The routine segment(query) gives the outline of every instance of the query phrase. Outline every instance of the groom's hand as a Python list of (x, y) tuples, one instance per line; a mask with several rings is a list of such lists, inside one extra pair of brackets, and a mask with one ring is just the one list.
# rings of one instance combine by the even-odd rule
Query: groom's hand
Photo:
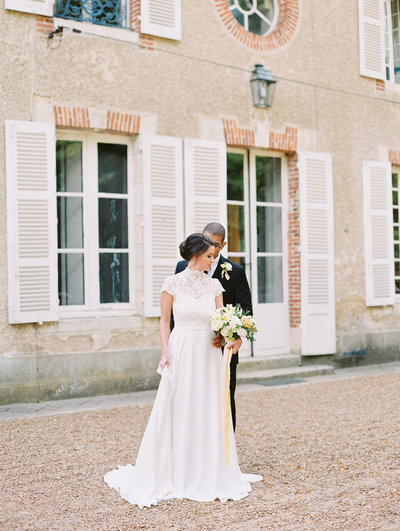
[(242, 344), (242, 340), (241, 338), (237, 338), (239, 339), (232, 340), (227, 343), (227, 348), (232, 348), (232, 355), (237, 354), (237, 353), (240, 348)]

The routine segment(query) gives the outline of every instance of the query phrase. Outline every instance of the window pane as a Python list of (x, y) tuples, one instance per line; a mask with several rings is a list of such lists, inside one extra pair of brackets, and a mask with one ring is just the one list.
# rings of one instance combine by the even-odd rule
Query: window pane
[(399, 187), (398, 186), (398, 175), (396, 174), (392, 174), (392, 186), (395, 188)]
[(283, 302), (283, 292), (282, 269), (282, 257), (258, 257), (257, 262), (258, 270), (257, 268), (258, 284), (258, 304), (267, 303), (278, 303)]
[(99, 192), (108, 193), (127, 193), (127, 146), (125, 145), (98, 143), (98, 188)]
[(99, 258), (100, 284), (100, 303), (114, 303), (129, 302), (129, 282), (128, 253), (100, 253)]
[(257, 207), (257, 252), (282, 252), (282, 229), (281, 208), (277, 207)]
[(396, 279), (395, 282), (395, 293), (398, 294), (400, 293), (400, 279)]
[(128, 248), (128, 231), (127, 208), (127, 199), (115, 199), (99, 198), (99, 247), (112, 249), (117, 248)]
[(244, 159), (243, 155), (239, 154), (231, 153), (227, 153), (227, 199), (229, 200), (244, 201), (243, 176), (243, 169)]
[(78, 197), (58, 197), (57, 200), (58, 232), (58, 245), (59, 249), (72, 248), (79, 249), (83, 248), (83, 211), (82, 198)]
[(393, 230), (394, 232), (394, 241), (399, 241), (399, 228), (398, 226), (394, 226)]
[(229, 248), (230, 252), (245, 252), (245, 235), (244, 212), (244, 206), (236, 205), (232, 205), (228, 204), (228, 236)]
[(399, 261), (395, 261), (395, 275), (396, 277), (400, 277), (400, 263)]
[(57, 192), (82, 192), (82, 142), (62, 141), (57, 141), (56, 146), (56, 161), (57, 183)]
[(393, 221), (394, 223), (398, 223), (399, 221), (399, 210), (396, 208), (394, 208), (393, 211)]
[(397, 191), (393, 191), (392, 194), (392, 201), (394, 205), (398, 205), (398, 193)]
[(256, 177), (257, 201), (266, 202), (281, 202), (281, 158), (262, 157), (256, 156)]
[(58, 285), (59, 301), (60, 305), (81, 305), (85, 304), (84, 287), (84, 257), (82, 253), (58, 254)]

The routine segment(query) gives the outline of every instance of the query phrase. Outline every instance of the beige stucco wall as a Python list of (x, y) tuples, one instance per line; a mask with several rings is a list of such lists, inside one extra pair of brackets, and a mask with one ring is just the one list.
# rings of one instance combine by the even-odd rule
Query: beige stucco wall
[[(300, 21), (295, 35), (284, 48), (268, 53), (251, 51), (236, 41), (220, 20), (212, 0), (183, 1), (183, 38), (180, 43), (156, 38), (154, 52), (128, 43), (65, 31), (61, 41), (56, 38), (50, 42), (35, 30), (35, 16), (0, 9), (1, 91), (0, 124), (0, 188), (5, 190), (4, 157), (4, 119), (27, 120), (40, 118), (37, 101), (100, 108), (113, 108), (151, 115), (154, 132), (165, 135), (201, 137), (203, 118), (220, 121), (222, 117), (234, 117), (242, 127), (252, 127), (256, 121), (265, 122), (270, 129), (283, 131), (286, 124), (298, 127), (300, 134), (300, 149), (331, 153), (333, 158), (335, 232), (335, 276), (337, 337), (352, 335), (358, 338), (367, 333), (397, 330), (400, 304), (387, 308), (366, 308), (364, 294), (364, 260), (362, 194), (362, 160), (386, 160), (387, 147), (400, 148), (399, 90), (377, 92), (374, 80), (359, 76), (357, 3), (340, 0), (330, 7), (323, 2), (301, 2)], [(0, 300), (0, 355), (56, 354), (113, 350), (153, 348), (158, 345), (157, 319), (144, 319), (139, 315), (66, 320), (42, 325), (7, 325), (7, 282), (6, 239), (0, 239), (0, 289), (3, 296)], [(257, 109), (252, 105), (249, 83), (249, 72), (257, 62), (263, 63), (278, 79), (274, 105), (268, 110)], [(140, 256), (140, 217), (135, 221), (137, 272), (140, 276), (143, 266)], [(6, 235), (5, 193), (0, 195), (0, 234)], [(139, 278), (137, 300), (143, 295)]]

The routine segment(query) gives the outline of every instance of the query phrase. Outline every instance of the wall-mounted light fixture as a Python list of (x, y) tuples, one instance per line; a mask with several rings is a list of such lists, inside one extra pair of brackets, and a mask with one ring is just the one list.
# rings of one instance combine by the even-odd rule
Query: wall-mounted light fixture
[(265, 70), (261, 64), (256, 64), (250, 80), (253, 102), (254, 106), (262, 108), (267, 108), (271, 106), (274, 95), (276, 80), (269, 70)]

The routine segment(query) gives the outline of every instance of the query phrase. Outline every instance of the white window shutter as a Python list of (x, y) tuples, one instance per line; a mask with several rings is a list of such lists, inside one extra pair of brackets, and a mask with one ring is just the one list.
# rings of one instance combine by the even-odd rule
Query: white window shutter
[(187, 235), (194, 232), (202, 232), (204, 226), (210, 222), (220, 222), (225, 228), (227, 221), (226, 190), (226, 147), (225, 143), (191, 139), (184, 139), (185, 180), (185, 226)]
[(336, 352), (335, 296), (334, 289), (334, 242), (333, 209), (332, 166), (331, 155), (319, 153), (301, 152), (299, 156), (300, 225), (301, 259), (301, 317), (302, 355), (308, 355), (331, 354)]
[(363, 166), (364, 212), (365, 256), (366, 300), (366, 306), (372, 306), (393, 305), (395, 300), (394, 283), (394, 256), (391, 184), (391, 163), (364, 161)]
[(360, 75), (370, 77), (376, 79), (385, 80), (385, 28), (383, 4), (383, 0), (359, 0), (358, 4), (359, 12), (359, 51)]
[(179, 252), (179, 244), (184, 240), (183, 221), (183, 187), (182, 164), (182, 139), (174, 137), (149, 135), (142, 135), (141, 140), (143, 191), (144, 245), (144, 314), (148, 317), (160, 315), (160, 292), (164, 279), (168, 276), (174, 274), (176, 264), (181, 258)]
[(46, 16), (52, 17), (54, 13), (54, 0), (6, 0), (4, 5), (5, 9), (30, 13)]
[(181, 0), (141, 0), (140, 9), (140, 29), (141, 33), (176, 40), (181, 40)]
[(8, 283), (9, 323), (20, 323), (54, 321), (58, 320), (57, 252), (56, 183), (55, 158), (55, 128), (52, 124), (15, 121), (6, 121), (7, 228), (8, 232)]

